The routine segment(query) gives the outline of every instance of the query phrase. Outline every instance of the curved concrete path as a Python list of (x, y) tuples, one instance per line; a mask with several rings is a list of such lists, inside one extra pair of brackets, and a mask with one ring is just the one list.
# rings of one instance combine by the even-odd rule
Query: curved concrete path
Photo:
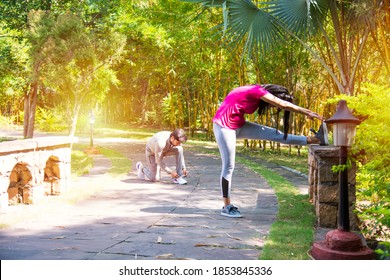
[[(244, 216), (240, 219), (227, 218), (220, 215), (222, 204), (219, 187), (220, 159), (216, 156), (196, 153), (185, 148), (185, 154), (189, 172), (188, 184), (183, 186), (172, 184), (169, 177), (164, 173), (161, 182), (153, 183), (137, 179), (135, 165), (137, 161), (144, 161), (144, 141), (112, 139), (96, 139), (95, 144), (120, 151), (133, 162), (129, 175), (114, 176), (107, 173), (111, 165), (110, 161), (99, 155), (95, 156), (95, 166), (89, 175), (80, 177), (74, 180), (72, 190), (58, 197), (45, 197), (43, 201), (34, 205), (12, 207), (0, 216), (0, 224), (11, 224), (0, 230), (0, 259), (77, 260), (162, 259), (243, 260), (253, 260), (259, 257), (264, 241), (277, 214), (277, 201), (273, 191), (262, 178), (247, 168), (238, 164), (235, 170), (233, 198)], [(86, 196), (75, 203), (71, 203), (72, 196)]]

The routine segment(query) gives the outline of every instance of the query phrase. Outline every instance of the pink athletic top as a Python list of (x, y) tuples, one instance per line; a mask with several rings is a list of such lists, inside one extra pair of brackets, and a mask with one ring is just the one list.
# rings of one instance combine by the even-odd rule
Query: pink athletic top
[(213, 119), (213, 122), (216, 123), (225, 128), (233, 129), (234, 130), (242, 127), (245, 123), (245, 114), (251, 114), (255, 112), (258, 108), (261, 97), (268, 93), (265, 89), (258, 85), (248, 85), (246, 86), (242, 86), (234, 89), (227, 95), (217, 111)]

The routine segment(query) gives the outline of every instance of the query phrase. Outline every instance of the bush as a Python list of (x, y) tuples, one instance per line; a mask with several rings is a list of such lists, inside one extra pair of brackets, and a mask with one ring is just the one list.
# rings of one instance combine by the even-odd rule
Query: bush
[(55, 112), (54, 110), (41, 108), (42, 107), (37, 107), (35, 118), (35, 124), (37, 125), (37, 129), (48, 132), (55, 132), (62, 131), (66, 129), (66, 123), (62, 120), (66, 119), (60, 114)]
[(390, 241), (390, 133), (390, 112), (388, 103), (390, 99), (390, 88), (387, 86), (372, 85), (366, 85), (361, 94), (353, 97), (347, 96), (342, 96), (348, 103), (348, 107), (353, 110), (355, 115), (359, 116), (365, 120), (357, 128), (356, 142), (352, 152), (355, 156), (359, 168), (357, 174), (357, 209), (359, 218), (362, 220), (362, 231), (366, 238), (386, 241)]

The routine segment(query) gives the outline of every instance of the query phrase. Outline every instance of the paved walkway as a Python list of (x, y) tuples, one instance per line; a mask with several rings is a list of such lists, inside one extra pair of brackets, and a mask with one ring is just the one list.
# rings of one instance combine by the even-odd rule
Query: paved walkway
[[(188, 184), (183, 186), (172, 184), (168, 176), (164, 175), (160, 182), (154, 183), (139, 180), (136, 175), (135, 162), (144, 160), (144, 141), (110, 139), (100, 142), (98, 138), (94, 144), (121, 151), (133, 162), (129, 175), (111, 176), (107, 173), (111, 163), (102, 156), (95, 156), (95, 166), (89, 175), (80, 177), (74, 180), (72, 189), (66, 194), (56, 197), (46, 197), (40, 204), (9, 207), (8, 212), (0, 214), (0, 224), (11, 224), (11, 226), (0, 230), (0, 259), (57, 260), (101, 260), (154, 259), (253, 260), (259, 257), (266, 237), (277, 213), (277, 200), (273, 191), (263, 179), (244, 166), (237, 164), (235, 171), (233, 194), (234, 203), (238, 205), (244, 217), (240, 219), (227, 218), (220, 215), (222, 204), (219, 187), (220, 160), (217, 156), (196, 153), (185, 149), (186, 162), (190, 172), (187, 178)], [(74, 203), (69, 202), (80, 195), (86, 197)]]

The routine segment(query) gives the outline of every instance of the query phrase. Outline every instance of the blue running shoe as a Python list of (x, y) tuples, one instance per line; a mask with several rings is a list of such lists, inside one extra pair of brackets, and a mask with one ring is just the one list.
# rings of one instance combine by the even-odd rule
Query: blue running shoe
[(237, 207), (231, 204), (224, 207), (222, 208), (221, 215), (226, 217), (235, 218), (241, 218), (242, 216), (240, 212)]

